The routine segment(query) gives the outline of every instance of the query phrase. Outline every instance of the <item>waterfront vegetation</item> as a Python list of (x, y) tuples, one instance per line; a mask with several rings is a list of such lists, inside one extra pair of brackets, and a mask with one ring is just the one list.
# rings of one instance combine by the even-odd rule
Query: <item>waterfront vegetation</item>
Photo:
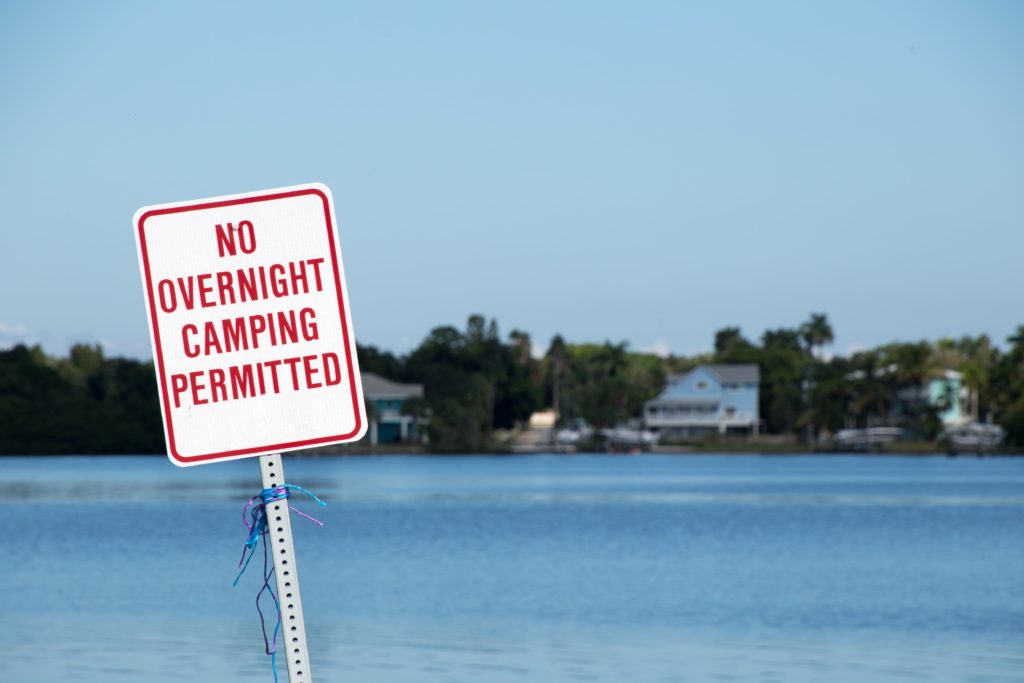
[[(359, 346), (360, 368), (398, 381), (424, 384), (425, 397), (407, 404), (405, 410), (426, 419), (429, 448), (437, 452), (481, 452), (500, 447), (494, 435), (517, 428), (536, 410), (557, 405), (563, 423), (582, 421), (596, 427), (609, 427), (640, 415), (644, 402), (662, 390), (667, 376), (707, 363), (756, 363), (761, 369), (760, 412), (767, 434), (792, 437), (804, 442), (845, 427), (897, 422), (919, 446), (933, 443), (940, 435), (942, 402), (899, 401), (900, 395), (947, 370), (962, 372), (972, 411), (980, 420), (990, 417), (1007, 431), (1007, 446), (1024, 447), (1024, 324), (1000, 347), (986, 335), (934, 341), (896, 342), (842, 356), (826, 353), (834, 332), (825, 314), (813, 314), (801, 325), (768, 330), (757, 341), (746, 338), (738, 326), (715, 332), (713, 351), (695, 356), (659, 356), (629, 350), (625, 343), (570, 343), (556, 335), (541, 358), (534, 356), (530, 335), (516, 329), (503, 338), (496, 321), (473, 315), (462, 329), (447, 325), (433, 329), (417, 348), (403, 356), (370, 346)], [(63, 359), (49, 356), (39, 347), (18, 346), (0, 353), (0, 453), (159, 453), (165, 451), (152, 363), (105, 356), (100, 346), (78, 344)]]
[(0, 353), (0, 454), (34, 454), (161, 453), (165, 450), (153, 363), (121, 358), (105, 358), (99, 346), (79, 344), (72, 347), (67, 358), (56, 358), (46, 355), (38, 345), (30, 348), (20, 345)]

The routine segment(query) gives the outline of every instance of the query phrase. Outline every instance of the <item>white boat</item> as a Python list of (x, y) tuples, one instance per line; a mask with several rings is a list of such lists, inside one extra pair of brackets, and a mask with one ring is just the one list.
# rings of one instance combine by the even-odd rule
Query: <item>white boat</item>
[(943, 434), (942, 439), (952, 452), (980, 452), (995, 448), (1001, 445), (1005, 436), (1005, 430), (999, 425), (972, 422), (963, 425), (947, 428)]
[(892, 442), (900, 438), (902, 431), (899, 427), (870, 427), (872, 428), (844, 429), (837, 431), (833, 437), (833, 446), (841, 449), (846, 448), (858, 450), (863, 449), (869, 449), (874, 446), (881, 446)]
[(616, 427), (611, 429), (602, 429), (599, 433), (613, 446), (629, 447), (646, 449), (657, 445), (660, 436), (654, 432), (646, 430), (627, 427)]
[(588, 426), (582, 425), (574, 428), (564, 428), (557, 431), (555, 438), (556, 445), (565, 446), (575, 446), (582, 441), (584, 442), (590, 439), (593, 434), (593, 430)]

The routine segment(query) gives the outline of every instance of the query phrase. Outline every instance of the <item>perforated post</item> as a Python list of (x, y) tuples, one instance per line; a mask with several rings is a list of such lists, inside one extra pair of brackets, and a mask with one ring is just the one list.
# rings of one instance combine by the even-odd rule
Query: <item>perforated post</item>
[[(286, 661), (289, 683), (308, 683), (312, 682), (291, 526), (288, 499), (268, 503), (266, 507), (270, 545), (274, 563), (277, 592), (281, 611), (283, 644), (278, 651)], [(283, 471), (282, 457), (279, 453), (259, 457), (263, 488), (273, 488), (286, 483)]]

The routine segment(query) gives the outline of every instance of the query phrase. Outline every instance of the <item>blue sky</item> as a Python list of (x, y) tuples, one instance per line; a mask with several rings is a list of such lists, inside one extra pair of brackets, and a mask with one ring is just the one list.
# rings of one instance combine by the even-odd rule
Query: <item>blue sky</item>
[(1001, 342), (1024, 318), (1024, 4), (966, 2), (735, 3), (630, 2), (400, 3), (1, 3), (0, 12), (0, 347), (23, 340), (63, 353), (73, 341), (101, 341), (112, 354), (149, 357), (148, 333), (130, 219), (139, 206), (318, 181), (333, 188), (358, 341), (407, 352), (436, 324), (459, 324), (473, 311), (498, 318), (503, 333), (520, 327), (544, 345), (557, 332), (572, 341), (628, 340), (633, 348), (693, 353), (710, 347), (714, 330), (734, 324), (756, 338), (768, 327), (797, 325), (812, 311), (827, 311), (836, 331), (836, 353), (889, 341), (988, 333)]

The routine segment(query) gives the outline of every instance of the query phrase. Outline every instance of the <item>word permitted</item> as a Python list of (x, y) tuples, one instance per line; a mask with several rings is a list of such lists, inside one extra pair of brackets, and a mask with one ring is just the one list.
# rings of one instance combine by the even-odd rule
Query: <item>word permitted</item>
[(262, 193), (143, 208), (136, 215), (136, 233), (153, 343), (169, 455), (176, 464), (187, 465), (360, 439), (365, 430), (362, 398), (329, 190), (320, 184)]

